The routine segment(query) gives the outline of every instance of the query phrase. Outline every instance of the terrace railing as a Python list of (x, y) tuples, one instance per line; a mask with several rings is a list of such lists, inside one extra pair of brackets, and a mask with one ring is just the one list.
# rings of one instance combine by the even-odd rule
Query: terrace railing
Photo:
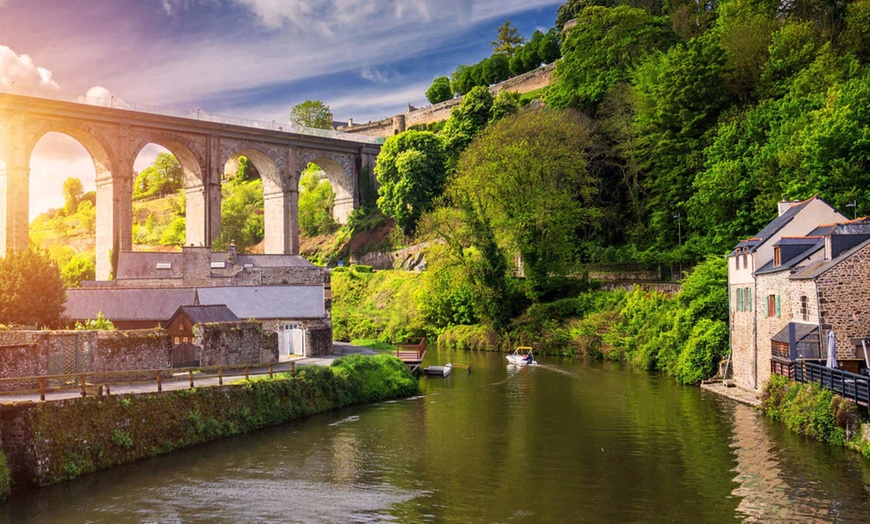
[(796, 382), (815, 383), (824, 388), (829, 389), (846, 398), (864, 406), (870, 405), (870, 377), (863, 375), (824, 366), (819, 364), (808, 362), (795, 362), (793, 369), (793, 377)]

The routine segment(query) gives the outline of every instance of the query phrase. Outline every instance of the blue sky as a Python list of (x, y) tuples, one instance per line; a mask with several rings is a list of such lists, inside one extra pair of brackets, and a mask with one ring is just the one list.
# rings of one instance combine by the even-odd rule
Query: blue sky
[[(549, 0), (0, 0), (0, 86), (36, 87), (74, 95), (103, 93), (134, 103), (173, 108), (200, 108), (209, 113), (270, 121), (286, 121), (293, 106), (308, 99), (318, 99), (330, 106), (336, 120), (354, 119), (358, 124), (403, 112), (408, 104), (426, 105), (425, 91), (436, 76), (451, 74), (459, 64), (472, 64), (491, 54), (490, 42), (497, 37), (497, 29), (507, 18), (528, 39), (536, 29), (552, 28), (560, 2)], [(62, 205), (61, 186), (67, 176), (79, 176), (88, 190), (93, 188), (93, 168), (82, 147), (70, 139), (49, 136), (41, 141), (32, 158), (31, 187), (53, 188), (31, 196), (31, 215)], [(152, 149), (143, 154), (136, 168), (141, 169), (156, 152)]]

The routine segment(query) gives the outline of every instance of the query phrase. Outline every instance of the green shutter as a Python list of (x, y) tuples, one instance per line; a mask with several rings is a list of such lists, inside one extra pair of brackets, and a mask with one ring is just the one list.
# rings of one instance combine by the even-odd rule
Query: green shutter
[(748, 306), (748, 311), (751, 312), (752, 310), (752, 301), (751, 288), (746, 288), (746, 294)]
[(780, 295), (776, 295), (775, 299), (776, 317), (779, 318), (781, 317), (780, 299)]
[(743, 311), (743, 288), (738, 288), (738, 311)]

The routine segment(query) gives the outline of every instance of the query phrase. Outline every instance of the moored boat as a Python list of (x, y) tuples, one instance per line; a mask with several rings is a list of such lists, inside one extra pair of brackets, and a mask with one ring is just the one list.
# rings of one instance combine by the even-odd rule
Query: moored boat
[(452, 369), (452, 363), (448, 363), (443, 366), (431, 366), (423, 368), (423, 372), (428, 376), (438, 376), (447, 377), (450, 373)]

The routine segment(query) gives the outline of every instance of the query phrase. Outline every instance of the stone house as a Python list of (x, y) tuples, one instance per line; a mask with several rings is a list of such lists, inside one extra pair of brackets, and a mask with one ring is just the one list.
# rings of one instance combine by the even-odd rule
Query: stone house
[[(735, 382), (740, 386), (751, 389), (760, 389), (769, 373), (769, 358), (765, 359), (759, 351), (760, 346), (769, 347), (770, 343), (769, 330), (774, 328), (778, 321), (770, 321), (766, 315), (761, 318), (766, 324), (759, 331), (759, 317), (767, 311), (770, 289), (765, 287), (764, 304), (760, 303), (755, 272), (774, 260), (776, 243), (784, 237), (794, 237), (807, 235), (816, 230), (819, 224), (845, 221), (846, 217), (818, 197), (799, 202), (780, 202), (779, 215), (753, 237), (739, 242), (727, 256), (728, 269), (729, 309), (731, 353), (731, 368)], [(774, 312), (777, 306), (774, 292)], [(781, 317), (782, 297), (779, 304)]]
[(303, 258), (295, 255), (239, 255), (232, 244), (228, 252), (213, 252), (211, 248), (184, 247), (181, 252), (123, 252), (119, 254), (116, 279), (112, 281), (86, 282), (80, 288), (67, 290), (66, 316), (73, 322), (94, 318), (101, 312), (120, 329), (164, 327), (180, 306), (225, 304), (238, 318), (260, 321), (264, 329), (278, 333), (279, 353), (283, 359), (292, 354), (309, 356), (332, 353), (331, 293), (328, 269), (315, 266)]
[[(751, 273), (752, 285), (732, 285), (731, 275), (735, 267), (734, 261), (729, 259), (729, 288), (731, 292), (731, 325), (733, 378), (739, 386), (757, 390), (763, 387), (772, 372), (790, 374), (795, 359), (823, 361), (827, 353), (826, 334), (832, 329), (837, 339), (837, 357), (844, 369), (855, 372), (864, 367), (864, 354), (856, 351), (856, 344), (870, 333), (870, 321), (865, 314), (870, 308), (870, 220), (863, 218), (818, 225), (803, 235), (773, 235), (769, 242), (772, 257)], [(730, 258), (738, 255), (732, 251)]]

